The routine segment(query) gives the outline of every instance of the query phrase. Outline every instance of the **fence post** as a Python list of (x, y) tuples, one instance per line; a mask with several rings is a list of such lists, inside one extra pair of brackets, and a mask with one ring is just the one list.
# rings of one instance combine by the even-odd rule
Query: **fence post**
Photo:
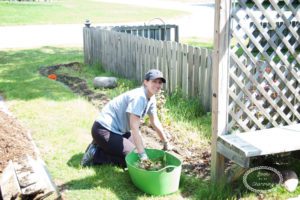
[(216, 0), (215, 3), (214, 45), (213, 66), (212, 81), (213, 81), (212, 114), (212, 147), (211, 172), (211, 177), (214, 182), (219, 182), (223, 180), (224, 176), (224, 170), (225, 166), (224, 160), (224, 156), (217, 152), (217, 140), (218, 136), (224, 134), (227, 129), (227, 113), (228, 99), (227, 95), (228, 81), (229, 51), (230, 33), (230, 18), (231, 4), (232, 0)]
[(83, 29), (83, 40), (84, 56), (84, 63), (87, 64), (91, 64), (91, 39), (90, 26), (91, 24), (89, 20), (86, 20), (85, 23), (85, 27)]
[(178, 42), (179, 42), (179, 28), (177, 25), (175, 28), (175, 41)]

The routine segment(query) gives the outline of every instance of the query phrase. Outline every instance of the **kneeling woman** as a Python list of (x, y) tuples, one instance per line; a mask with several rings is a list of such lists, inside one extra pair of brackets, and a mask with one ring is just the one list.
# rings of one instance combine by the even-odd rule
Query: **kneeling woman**
[(104, 107), (97, 118), (92, 127), (92, 133), (93, 141), (88, 147), (81, 161), (82, 166), (86, 166), (98, 164), (113, 164), (126, 167), (125, 156), (136, 148), (136, 150), (141, 160), (146, 160), (148, 159), (142, 139), (140, 131), (140, 122), (146, 114), (148, 114), (152, 126), (155, 130), (163, 143), (163, 149), (167, 151), (170, 147), (167, 136), (164, 132), (160, 121), (157, 115), (157, 111), (155, 95), (161, 90), (162, 86), (166, 81), (163, 77), (163, 75), (159, 70), (151, 69), (145, 74), (143, 84), (141, 87), (128, 91), (116, 97), (107, 104)]

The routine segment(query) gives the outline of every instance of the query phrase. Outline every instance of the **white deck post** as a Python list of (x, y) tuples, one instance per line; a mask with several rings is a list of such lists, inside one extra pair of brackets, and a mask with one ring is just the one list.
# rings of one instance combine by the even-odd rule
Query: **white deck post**
[(229, 58), (230, 28), (230, 18), (231, 4), (232, 0), (216, 0), (215, 3), (214, 46), (213, 63), (212, 86), (213, 91), (212, 92), (213, 97), (212, 98), (212, 149), (211, 172), (211, 177), (213, 182), (221, 181), (224, 176), (224, 156), (217, 152), (217, 140), (218, 136), (224, 134), (227, 130), (227, 119), (228, 93), (227, 95), (228, 81)]

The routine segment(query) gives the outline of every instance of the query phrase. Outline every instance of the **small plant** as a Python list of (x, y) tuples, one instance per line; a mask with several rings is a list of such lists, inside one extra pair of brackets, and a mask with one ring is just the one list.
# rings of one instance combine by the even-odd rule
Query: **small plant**
[(171, 120), (167, 114), (169, 110), (167, 109), (165, 105), (166, 103), (165, 91), (161, 90), (156, 96), (157, 102), (157, 110), (158, 116), (160, 120), (164, 125), (169, 125), (167, 126), (171, 125)]

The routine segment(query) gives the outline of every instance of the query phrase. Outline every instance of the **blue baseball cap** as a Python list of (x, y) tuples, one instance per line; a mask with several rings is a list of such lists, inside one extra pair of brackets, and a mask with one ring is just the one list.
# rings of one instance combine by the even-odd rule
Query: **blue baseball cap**
[(164, 84), (165, 82), (166, 84), (166, 81), (164, 77), (163, 76), (162, 72), (156, 69), (152, 69), (150, 70), (145, 74), (144, 79), (149, 81), (150, 80), (154, 80), (160, 78)]

